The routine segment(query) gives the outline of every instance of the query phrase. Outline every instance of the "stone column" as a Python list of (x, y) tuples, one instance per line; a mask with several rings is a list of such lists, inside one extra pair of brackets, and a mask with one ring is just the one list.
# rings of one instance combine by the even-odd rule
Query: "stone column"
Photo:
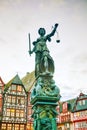
[(33, 106), (33, 111), (32, 118), (34, 118), (34, 124), (33, 122), (34, 128), (34, 130), (57, 130), (57, 126), (56, 119), (57, 114), (58, 114), (56, 110), (56, 106), (58, 105), (58, 102), (60, 98), (60, 92), (58, 86), (56, 86), (54, 79), (53, 81), (53, 76), (52, 76), (49, 74), (42, 75), (44, 74), (40, 75), (39, 76), (36, 81), (36, 83), (33, 90), (32, 89), (31, 98), (31, 103)]

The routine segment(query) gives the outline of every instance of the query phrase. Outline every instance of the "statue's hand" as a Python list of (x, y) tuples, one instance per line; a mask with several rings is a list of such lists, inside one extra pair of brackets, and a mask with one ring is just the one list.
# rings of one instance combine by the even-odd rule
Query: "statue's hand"
[(34, 46), (36, 43), (36, 41), (34, 41), (33, 44)]
[(32, 51), (29, 51), (29, 54), (32, 54)]
[(56, 29), (58, 27), (58, 23), (56, 23), (55, 25)]

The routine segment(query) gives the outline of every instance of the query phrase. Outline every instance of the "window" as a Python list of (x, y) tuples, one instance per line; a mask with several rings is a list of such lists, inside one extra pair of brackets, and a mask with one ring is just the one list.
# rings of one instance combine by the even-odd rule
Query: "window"
[(17, 92), (21, 92), (22, 90), (22, 86), (18, 85), (17, 88)]
[(11, 96), (8, 96), (7, 98), (7, 102), (10, 103), (11, 103)]
[(70, 119), (70, 115), (67, 115), (67, 120), (70, 121), (71, 117)]
[(20, 114), (18, 109), (17, 111), (16, 109), (16, 117), (19, 117), (19, 113)]
[(85, 105), (85, 100), (80, 100), (79, 103), (80, 106)]
[(11, 89), (12, 91), (16, 91), (16, 85), (12, 85)]
[(79, 122), (75, 123), (75, 128), (87, 128), (87, 122), (85, 121), (81, 122)]
[(16, 112), (16, 117), (18, 117), (22, 118), (23, 117), (24, 119), (25, 114), (24, 110), (21, 110), (17, 109)]
[(6, 130), (6, 124), (2, 124), (2, 125), (1, 129), (4, 130)]
[(20, 125), (20, 130), (24, 130), (24, 125)]
[(7, 109), (7, 116), (10, 116), (10, 109)]
[(15, 115), (15, 109), (10, 109), (11, 115), (11, 117), (14, 117)]
[(19, 130), (19, 125), (17, 124), (15, 124), (15, 130)]
[(14, 96), (12, 96), (12, 103), (15, 104), (16, 102), (16, 97)]
[(83, 105), (85, 105), (85, 100), (83, 100)]
[(21, 97), (17, 97), (17, 104), (20, 105), (21, 105)]
[(15, 109), (7, 109), (7, 114), (6, 114), (9, 118), (9, 116), (14, 117), (15, 115)]
[(22, 110), (20, 110), (20, 117), (24, 117), (24, 111)]
[(11, 130), (12, 126), (12, 124), (7, 124), (7, 129)]
[(25, 104), (25, 100), (23, 96), (21, 99), (21, 105), (24, 105)]
[(67, 107), (67, 102), (64, 102), (63, 105), (63, 112), (67, 112), (68, 106)]

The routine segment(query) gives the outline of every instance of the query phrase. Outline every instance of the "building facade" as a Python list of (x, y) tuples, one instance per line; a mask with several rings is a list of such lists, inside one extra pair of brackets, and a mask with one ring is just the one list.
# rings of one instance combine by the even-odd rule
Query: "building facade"
[[(59, 107), (60, 108), (60, 112), (58, 116), (59, 120), (58, 125), (58, 130), (73, 130), (73, 125), (72, 127), (73, 122), (73, 118), (72, 107), (70, 101), (71, 100), (63, 102), (62, 102)], [(73, 99), (73, 101), (74, 101), (74, 100)]]
[(87, 130), (87, 95), (82, 93), (80, 93), (78, 97), (74, 99), (68, 100), (64, 102), (61, 102), (59, 106), (59, 110), (58, 121), (58, 130)]
[(9, 83), (5, 85), (5, 87), (3, 95), (3, 106), (2, 119), (1, 130), (26, 130), (27, 118), (27, 94), (23, 84), (18, 75), (16, 75)]
[(87, 95), (86, 95), (82, 93), (80, 93), (80, 94), (76, 100), (73, 110), (73, 116), (74, 130), (87, 130)]

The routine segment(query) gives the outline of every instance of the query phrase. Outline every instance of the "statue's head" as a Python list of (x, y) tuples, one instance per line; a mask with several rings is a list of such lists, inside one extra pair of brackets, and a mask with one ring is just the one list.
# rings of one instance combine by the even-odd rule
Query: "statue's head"
[(40, 36), (44, 36), (46, 33), (45, 29), (44, 28), (40, 28), (38, 31), (38, 32)]

